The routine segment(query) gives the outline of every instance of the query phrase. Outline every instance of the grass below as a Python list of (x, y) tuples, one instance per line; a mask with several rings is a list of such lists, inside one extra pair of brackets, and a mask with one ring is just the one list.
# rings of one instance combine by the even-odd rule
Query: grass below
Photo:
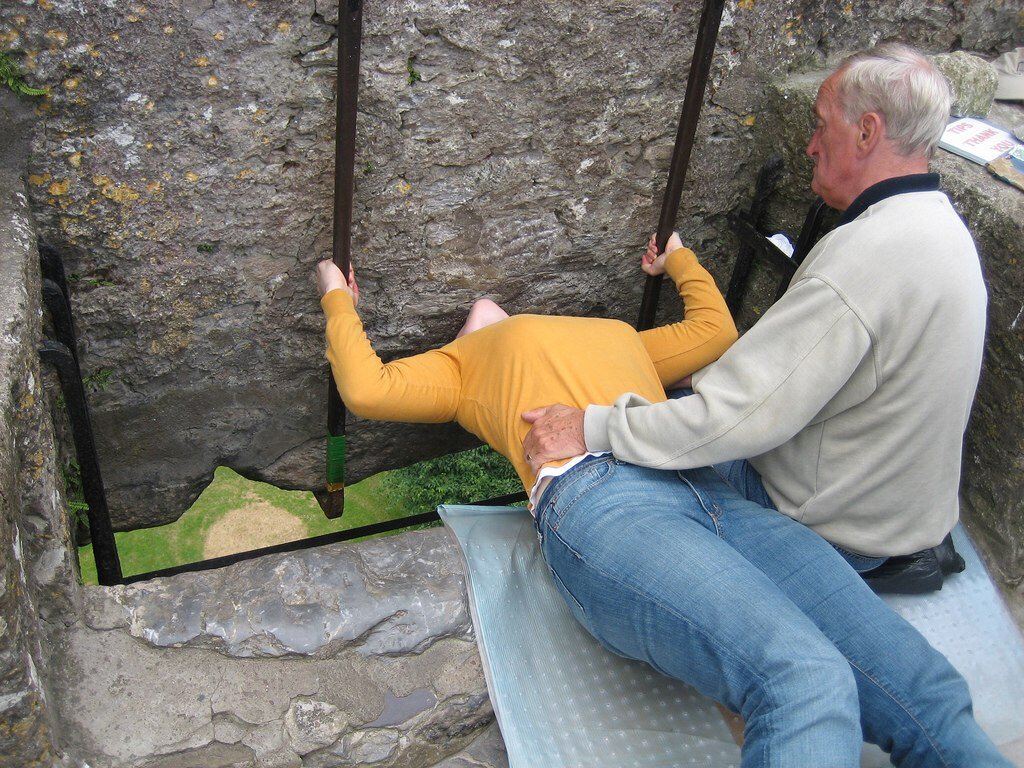
[[(189, 510), (173, 523), (157, 527), (114, 533), (123, 574), (129, 576), (236, 552), (307, 538), (413, 514), (394, 503), (388, 503), (388, 494), (382, 487), (384, 480), (379, 474), (346, 488), (344, 516), (335, 520), (327, 520), (312, 493), (282, 490), (269, 484), (251, 481), (224, 466), (215, 471), (214, 479)], [(96, 568), (91, 544), (78, 549), (83, 583), (97, 584)]]
[[(465, 503), (522, 489), (507, 462), (488, 448), (479, 448), (399, 470), (377, 474), (345, 488), (345, 514), (337, 520), (327, 520), (311, 492), (283, 490), (268, 484), (248, 480), (225, 466), (216, 469), (213, 480), (188, 511), (172, 524), (114, 534), (123, 575), (130, 576), (220, 556), (351, 529), (427, 511), (440, 503)], [(79, 561), (84, 584), (97, 584), (96, 568), (91, 545), (79, 548)]]

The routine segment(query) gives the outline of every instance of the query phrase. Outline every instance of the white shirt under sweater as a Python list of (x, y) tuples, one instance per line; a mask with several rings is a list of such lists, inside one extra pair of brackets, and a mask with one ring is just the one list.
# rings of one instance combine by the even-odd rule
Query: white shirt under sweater
[(978, 380), (984, 341), (987, 296), (973, 239), (945, 195), (937, 191), (915, 191), (886, 197), (822, 238), (797, 272), (787, 292), (723, 357), (694, 376), (694, 396), (652, 405), (632, 394), (622, 395), (613, 406), (589, 406), (584, 422), (588, 450), (611, 450), (619, 459), (645, 466), (679, 470), (750, 456), (777, 508), (842, 547), (871, 556), (905, 554), (937, 544), (957, 521), (962, 441)]

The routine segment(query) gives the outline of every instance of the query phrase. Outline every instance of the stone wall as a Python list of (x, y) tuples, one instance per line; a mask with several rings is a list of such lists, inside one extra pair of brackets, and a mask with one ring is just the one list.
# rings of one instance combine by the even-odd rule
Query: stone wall
[[(989, 318), (984, 367), (966, 439), (962, 483), (962, 517), (997, 580), (1010, 598), (1009, 603), (1019, 625), (1024, 626), (1024, 365), (1024, 246), (1024, 193), (992, 177), (985, 169), (945, 152), (936, 164), (961, 214), (965, 217), (978, 245), (989, 292)], [(1024, 106), (1012, 110), (1005, 105), (992, 111), (991, 119), (1024, 132)]]
[(76, 586), (61, 495), (62, 483), (56, 467), (54, 441), (36, 349), (40, 339), (40, 287), (38, 257), (23, 177), (29, 110), (9, 92), (0, 89), (0, 597), (0, 766), (50, 766), (55, 758), (49, 655), (61, 630), (72, 615)]
[[(370, 545), (342, 545), (128, 587), (82, 589), (77, 585), (54, 438), (35, 349), (41, 335), (35, 231), (66, 253), (104, 471), (120, 528), (166, 521), (180, 514), (220, 463), (285, 486), (315, 487), (320, 481), (324, 376), (311, 266), (329, 248), (333, 115), (333, 8), (312, 2), (175, 2), (162, 5), (49, 0), (0, 6), (0, 41), (14, 49), (31, 82), (52, 85), (52, 96), (36, 105), (0, 90), (0, 760), (0, 766), (175, 768), (185, 766), (504, 765), (468, 621), (458, 556), (441, 531), (417, 532)], [(387, 356), (420, 349), (452, 335), (472, 297), (489, 294), (513, 309), (635, 316), (641, 290), (634, 259), (656, 219), (695, 25), (693, 4), (592, 2), (450, 5), (437, 0), (381, 1), (367, 13), (358, 151), (356, 254), (369, 329)], [(791, 169), (770, 211), (779, 228), (795, 229), (807, 201), (801, 155), (809, 88), (828, 59), (897, 33), (935, 52), (960, 46), (990, 54), (1021, 43), (1021, 21), (1011, 4), (742, 2), (729, 3), (679, 223), (722, 280), (736, 248), (723, 217), (744, 202), (761, 161), (782, 144)], [(938, 167), (978, 238), (993, 296), (989, 356), (967, 449), (965, 488), (971, 529), (1021, 612), (1020, 403), (1021, 195), (954, 157), (939, 157)], [(457, 431), (354, 423), (352, 478), (466, 444)], [(798, 108), (790, 99), (790, 72), (811, 72)]]
[(336, 545), (244, 562), (222, 570), (183, 575), (129, 586), (89, 589), (82, 620), (68, 631), (53, 672), (66, 680), (57, 707), (68, 742), (75, 745), (74, 755), (94, 766), (157, 768), (269, 766), (286, 768), (368, 765), (457, 767), (460, 759), (485, 768), (506, 767), (503, 747), (495, 728), (467, 608), (460, 553), (443, 529), (433, 529), (356, 545)]
[(502, 742), (494, 724), (468, 614), (460, 554), (442, 529), (420, 531), (360, 545), (338, 545), (241, 563), (234, 567), (128, 586), (80, 588), (49, 401), (58, 390), (52, 372), (40, 366), (36, 351), (43, 334), (37, 242), (24, 183), (30, 108), (6, 90), (0, 94), (0, 444), (0, 768), (191, 768), (284, 768), (363, 765), (507, 768)]
[[(29, 180), (41, 236), (63, 251), (72, 274), (83, 361), (116, 528), (168, 522), (181, 514), (222, 464), (286, 488), (322, 486), (326, 368), (322, 359), (321, 319), (310, 277), (315, 261), (330, 252), (336, 4), (311, 0), (134, 2), (50, 1), (5, 3), (0, 10), (0, 34), (35, 84), (50, 86), (33, 147)], [(598, 313), (634, 320), (642, 291), (636, 256), (656, 222), (692, 48), (699, 3), (613, 1), (452, 4), (443, 0), (384, 0), (367, 5), (362, 54), (354, 248), (368, 330), (385, 358), (421, 350), (452, 337), (472, 299), (487, 294), (514, 311)], [(753, 141), (769, 81), (794, 71), (822, 68), (828, 58), (882, 38), (901, 36), (935, 52), (960, 47), (994, 54), (1021, 37), (1021, 21), (1012, 3), (928, 4), (866, 0), (842, 4), (808, 0), (741, 0), (727, 5), (679, 224), (719, 276), (725, 275), (734, 245), (724, 233), (723, 215), (744, 201), (762, 156)], [(470, 444), (456, 429), (352, 422), (349, 480)]]

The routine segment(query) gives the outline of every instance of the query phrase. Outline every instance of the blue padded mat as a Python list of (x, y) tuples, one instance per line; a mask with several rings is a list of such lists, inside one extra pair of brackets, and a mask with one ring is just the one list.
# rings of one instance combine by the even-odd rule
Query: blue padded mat
[[(575, 621), (554, 588), (539, 549), (532, 519), (524, 507), (483, 507), (447, 505), (438, 509), (465, 556), (470, 606), (490, 695), (512, 768), (648, 768), (689, 765), (722, 768), (739, 765), (739, 750), (717, 705), (686, 686), (657, 674), (644, 665), (619, 658), (600, 647)], [(942, 592), (927, 596), (890, 598), (887, 602), (912, 622), (960, 670), (971, 686), (978, 720), (999, 745), (1022, 744), (1024, 729), (1024, 642), (964, 532), (954, 531), (955, 545), (967, 562), (967, 571), (948, 579)], [(886, 757), (878, 748), (866, 746), (861, 760), (864, 768), (889, 765)]]

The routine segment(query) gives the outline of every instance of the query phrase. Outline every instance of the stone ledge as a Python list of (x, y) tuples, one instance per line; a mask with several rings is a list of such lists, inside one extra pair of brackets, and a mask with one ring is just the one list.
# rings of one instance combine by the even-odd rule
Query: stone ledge
[(157, 647), (183, 647), (212, 649), (233, 657), (314, 656), (327, 659), (351, 648), (366, 656), (420, 653), (442, 638), (472, 639), (465, 595), (465, 585), (459, 556), (441, 529), (405, 534), (398, 548), (391, 538), (368, 541), (359, 545), (341, 544), (248, 560), (230, 567), (88, 592), (86, 622), (94, 630), (121, 628)]
[[(35, 238), (22, 176), (27, 148), (27, 130), (32, 110), (0, 84), (0, 763), (7, 765), (47, 765), (53, 758), (50, 703), (47, 695), (44, 645), (40, 644), (41, 617), (59, 611), (64, 602), (59, 589), (53, 589), (55, 577), (66, 576), (67, 553), (52, 540), (47, 511), (53, 513), (57, 500), (51, 499), (48, 511), (36, 506), (39, 497), (53, 494), (53, 461), (44, 453), (53, 446), (46, 441), (52, 435), (38, 423), (43, 417), (42, 383), (35, 349), (38, 340), (39, 288)], [(51, 588), (45, 605), (39, 605), (38, 586)]]
[(62, 718), (89, 763), (129, 768), (165, 768), (193, 764), (292, 766), (397, 765), (506, 766), (499, 736), (489, 731), (479, 745), (474, 742), (493, 719), (467, 608), (461, 556), (444, 529), (430, 529), (357, 544), (342, 544), (255, 559), (214, 571), (191, 573), (132, 585), (86, 590), (84, 622), (71, 631), (58, 672), (69, 684), (60, 704)]

